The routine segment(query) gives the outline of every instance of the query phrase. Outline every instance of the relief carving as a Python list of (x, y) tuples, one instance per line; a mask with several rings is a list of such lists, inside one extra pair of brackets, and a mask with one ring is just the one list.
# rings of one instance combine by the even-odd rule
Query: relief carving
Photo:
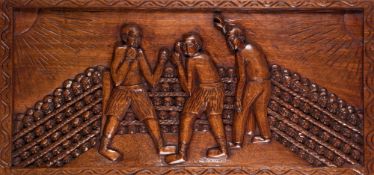
[(233, 123), (233, 133), (232, 148), (239, 148), (242, 146), (245, 129), (247, 127), (247, 135), (253, 137), (257, 125), (260, 131), (261, 136), (249, 139), (255, 143), (267, 143), (271, 141), (271, 135), (267, 112), (267, 106), (269, 102), (271, 93), (271, 87), (269, 67), (265, 56), (258, 45), (247, 39), (242, 28), (237, 25), (227, 22), (225, 20), (223, 16), (217, 14), (214, 18), (214, 24), (223, 34), (229, 47), (235, 55), (236, 66), (237, 68), (238, 81), (236, 89), (236, 98), (235, 102), (236, 108), (236, 112)]
[[(159, 56), (159, 61), (153, 74), (146, 59), (144, 51), (140, 46), (142, 35), (141, 29), (135, 24), (125, 24), (121, 30), (121, 37), (123, 44), (115, 48), (113, 58), (110, 69), (111, 77), (113, 81), (113, 88), (104, 88), (105, 91), (111, 91), (103, 94), (110, 96), (109, 98), (103, 97), (109, 102), (104, 102), (106, 105), (105, 110), (103, 115), (107, 116), (103, 128), (102, 136), (100, 144), (99, 153), (111, 161), (118, 161), (122, 156), (120, 152), (110, 147), (111, 142), (116, 133), (120, 123), (130, 106), (135, 113), (139, 120), (144, 122), (148, 129), (157, 150), (160, 155), (165, 155), (175, 153), (175, 147), (165, 145), (164, 140), (161, 134), (161, 130), (156, 116), (156, 112), (145, 88), (143, 83), (142, 77), (144, 77), (147, 82), (153, 86), (158, 82), (164, 68), (165, 64), (168, 59), (169, 54), (167, 49), (161, 49)], [(109, 80), (104, 80), (107, 84), (111, 84)], [(105, 78), (111, 78), (106, 76)]]
[[(298, 74), (278, 65), (269, 65), (265, 55), (260, 46), (247, 38), (243, 27), (232, 23), (219, 14), (215, 14), (213, 24), (223, 35), (236, 63), (234, 68), (226, 67), (218, 67), (203, 46), (203, 38), (197, 33), (187, 33), (183, 35), (182, 40), (175, 43), (173, 53), (164, 47), (160, 49), (156, 66), (154, 71), (149, 67), (145, 52), (141, 46), (142, 32), (138, 24), (125, 24), (120, 30), (122, 43), (114, 48), (113, 57), (108, 68), (100, 66), (89, 68), (83, 73), (79, 74), (72, 80), (65, 81), (62, 86), (23, 113), (15, 115), (12, 158), (14, 167), (37, 167), (62, 166), (92, 148), (98, 145), (98, 152), (104, 157), (112, 161), (119, 161), (122, 157), (122, 152), (112, 147), (113, 137), (117, 134), (149, 133), (159, 155), (166, 155), (165, 162), (172, 165), (186, 162), (192, 136), (194, 131), (211, 131), (218, 146), (207, 150), (206, 156), (213, 159), (226, 160), (229, 156), (228, 144), (233, 148), (242, 148), (245, 135), (249, 137), (251, 143), (270, 143), (272, 138), (315, 167), (326, 166), (339, 167), (347, 165), (363, 164), (363, 115), (361, 110), (348, 104), (336, 95)], [(178, 147), (166, 145), (162, 133), (173, 133), (178, 141)], [(231, 141), (227, 140), (226, 133), (232, 134)], [(146, 82), (152, 87), (149, 91), (146, 86)]]
[[(166, 156), (165, 161), (169, 164), (176, 164), (185, 162), (187, 159), (187, 152), (190, 145), (191, 139), (193, 132), (193, 127), (195, 120), (200, 113), (206, 112), (211, 129), (219, 148), (212, 148), (208, 150), (207, 157), (214, 158), (228, 158), (228, 152), (225, 132), (222, 119), (223, 106), (224, 102), (224, 93), (223, 84), (221, 83), (217, 68), (212, 59), (207, 53), (203, 51), (203, 43), (200, 35), (193, 33), (184, 34), (182, 41), (176, 43), (173, 58), (173, 63), (177, 66), (179, 78), (183, 88), (190, 96), (186, 102), (181, 116), (178, 146), (178, 154)], [(181, 60), (186, 60), (186, 65), (187, 71), (186, 71)], [(200, 82), (197, 84), (197, 79)]]
[(14, 126), (13, 145), (12, 160), (14, 166), (23, 167), (47, 167), (54, 166), (58, 167), (68, 163), (88, 150), (96, 145), (100, 132), (100, 122), (102, 106), (101, 107), (102, 95), (102, 72), (104, 68), (103, 66), (89, 68), (83, 73), (78, 74), (75, 78), (64, 81), (62, 86), (54, 90), (52, 94), (45, 96), (45, 98), (35, 103), (34, 107), (29, 108), (25, 113), (17, 114)]

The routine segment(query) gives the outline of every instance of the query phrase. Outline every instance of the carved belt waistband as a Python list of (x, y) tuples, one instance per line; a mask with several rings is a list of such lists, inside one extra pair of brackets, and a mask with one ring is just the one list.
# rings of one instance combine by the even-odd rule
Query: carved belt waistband
[(259, 82), (260, 83), (265, 81), (269, 81), (271, 79), (269, 78), (256, 77), (250, 78), (249, 82), (250, 81), (255, 82)]
[(121, 85), (123, 86), (117, 86), (116, 88), (123, 90), (130, 90), (134, 92), (144, 92), (145, 90), (143, 86), (141, 85), (129, 85), (125, 86)]
[(215, 83), (204, 83), (200, 84), (200, 87), (203, 88), (216, 88), (223, 87), (223, 84), (219, 82)]

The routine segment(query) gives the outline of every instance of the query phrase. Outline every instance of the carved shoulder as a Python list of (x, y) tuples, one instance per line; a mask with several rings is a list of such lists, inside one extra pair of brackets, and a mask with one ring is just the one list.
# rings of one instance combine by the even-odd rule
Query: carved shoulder
[(127, 46), (123, 45), (125, 46), (120, 46), (115, 48), (115, 56), (118, 57), (118, 55), (124, 55), (127, 48)]
[(118, 46), (114, 49), (117, 50), (126, 50), (127, 48), (127, 46), (125, 45), (120, 45), (122, 46)]
[(256, 57), (262, 57), (265, 55), (262, 52), (259, 48), (252, 44), (246, 44), (244, 50), (243, 48), (240, 52), (240, 56), (241, 54), (247, 62), (248, 60), (248, 59)]

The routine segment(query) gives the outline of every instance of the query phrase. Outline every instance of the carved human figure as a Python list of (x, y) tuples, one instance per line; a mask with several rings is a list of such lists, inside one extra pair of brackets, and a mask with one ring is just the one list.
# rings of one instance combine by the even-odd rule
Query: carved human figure
[[(183, 42), (177, 42), (175, 46), (175, 52), (172, 58), (172, 62), (177, 66), (179, 78), (181, 82), (182, 87), (190, 96), (186, 102), (184, 108), (180, 121), (180, 126), (178, 146), (178, 153), (174, 155), (170, 155), (165, 158), (166, 163), (171, 164), (176, 164), (185, 162), (187, 159), (187, 152), (193, 132), (193, 124), (198, 115), (205, 111), (208, 116), (208, 119), (214, 136), (218, 145), (218, 148), (209, 148), (206, 155), (211, 158), (228, 158), (228, 153), (226, 139), (222, 118), (222, 114), (224, 101), (224, 93), (223, 84), (221, 83), (217, 68), (212, 59), (207, 53), (203, 51), (202, 42), (201, 38), (198, 34), (192, 33), (188, 33), (183, 36)], [(188, 58), (186, 62), (187, 72), (182, 61), (182, 57)], [(198, 81), (200, 83), (194, 83)]]
[[(110, 160), (114, 161), (118, 160), (122, 157), (121, 153), (110, 147), (112, 139), (115, 135), (121, 120), (123, 119), (130, 105), (131, 105), (132, 109), (140, 121), (143, 121), (148, 128), (150, 134), (160, 155), (165, 155), (175, 153), (176, 146), (166, 146), (160, 131), (159, 123), (156, 117), (156, 113), (151, 101), (146, 90), (143, 86), (143, 76), (150, 85), (155, 86), (160, 78), (169, 55), (169, 51), (166, 49), (161, 49), (159, 56), (159, 61), (153, 74), (152, 73), (143, 50), (140, 46), (142, 35), (141, 29), (135, 24), (126, 24), (121, 29), (121, 35), (122, 45), (116, 47), (114, 53), (110, 68), (110, 77), (104, 76), (104, 94), (104, 111), (107, 118), (104, 122), (104, 128), (102, 132), (102, 136), (99, 149), (99, 153)], [(110, 80), (110, 78), (113, 80), (113, 89), (111, 89)]]
[[(226, 22), (222, 15), (217, 14), (214, 18), (214, 24), (225, 36), (225, 38), (229, 47), (235, 54), (236, 65), (237, 67), (238, 81), (236, 89), (236, 100), (235, 105), (237, 110), (233, 123), (233, 127), (232, 148), (241, 148), (243, 142), (246, 125), (247, 123), (247, 129), (251, 142), (256, 143), (267, 143), (271, 141), (271, 133), (267, 113), (267, 106), (269, 102), (271, 93), (270, 70), (266, 58), (260, 47), (253, 42), (247, 39), (243, 29), (237, 25)], [(254, 133), (256, 126), (256, 122), (261, 136), (254, 137)]]

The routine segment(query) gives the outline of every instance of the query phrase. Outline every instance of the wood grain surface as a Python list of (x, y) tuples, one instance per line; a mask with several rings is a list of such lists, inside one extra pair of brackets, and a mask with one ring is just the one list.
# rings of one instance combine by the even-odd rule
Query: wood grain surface
[[(2, 0), (0, 23), (1, 32), (0, 43), (1, 66), (0, 93), (0, 168), (0, 174), (176, 174), (299, 174), (374, 174), (374, 139), (373, 51), (373, 0), (337, 1), (333, 0), (301, 1), (287, 0), (257, 1), (197, 1), (125, 0), (95, 1), (81, 0), (56, 1), (40, 0)], [(232, 157), (224, 162), (210, 162), (204, 158), (205, 149), (214, 145), (214, 140), (209, 132), (196, 132), (191, 145), (190, 161), (183, 165), (167, 166), (154, 150), (148, 134), (130, 134), (120, 135), (115, 138), (114, 145), (124, 153), (124, 161), (113, 163), (106, 160), (98, 154), (96, 149), (91, 149), (62, 168), (52, 169), (34, 168), (18, 169), (11, 166), (12, 143), (16, 114), (24, 112), (33, 107), (36, 102), (51, 93), (67, 79), (72, 78), (90, 67), (98, 65), (108, 66), (112, 58), (113, 48), (118, 42), (120, 26), (125, 23), (136, 23), (143, 29), (143, 40), (141, 45), (152, 68), (156, 66), (158, 50), (162, 47), (172, 49), (175, 42), (183, 33), (194, 32), (201, 34), (204, 44), (204, 50), (210, 54), (219, 67), (235, 67), (235, 59), (226, 44), (225, 39), (213, 26), (213, 13), (219, 11), (227, 18), (245, 28), (246, 37), (250, 38), (261, 46), (270, 64), (276, 64), (298, 73), (304, 77), (335, 94), (347, 103), (362, 111), (364, 115), (363, 121), (364, 159), (363, 165), (340, 168), (311, 168), (309, 164), (294, 154), (276, 140), (268, 145), (248, 145), (241, 150), (232, 152)], [(176, 143), (177, 134), (166, 134), (167, 143)]]

